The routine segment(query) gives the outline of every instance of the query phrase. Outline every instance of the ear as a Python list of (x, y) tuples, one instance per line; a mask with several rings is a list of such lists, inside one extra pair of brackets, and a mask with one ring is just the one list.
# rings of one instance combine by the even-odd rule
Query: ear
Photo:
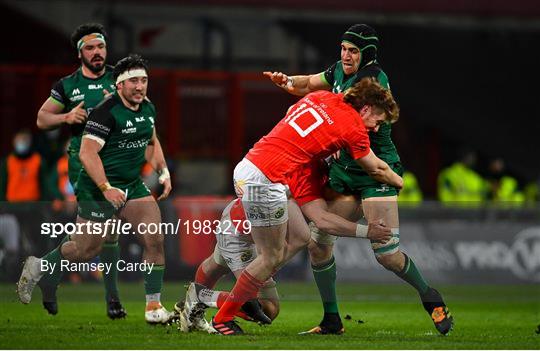
[(360, 112), (363, 116), (365, 114), (370, 110), (371, 106), (367, 105), (365, 105), (361, 108)]

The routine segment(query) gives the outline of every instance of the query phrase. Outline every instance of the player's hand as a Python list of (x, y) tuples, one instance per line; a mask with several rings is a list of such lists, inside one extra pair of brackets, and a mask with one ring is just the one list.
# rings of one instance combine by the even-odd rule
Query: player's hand
[(167, 198), (172, 189), (171, 181), (169, 177), (162, 182), (160, 181), (164, 188), (162, 193), (158, 198), (157, 200), (160, 201)]
[(109, 97), (114, 93), (110, 92), (109, 92), (105, 89), (103, 89), (104, 99)]
[(159, 196), (157, 200), (159, 201), (167, 198), (169, 194), (172, 189), (171, 180), (170, 174), (168, 169), (166, 167), (160, 170), (159, 174), (160, 174), (158, 179), (159, 183), (163, 185), (163, 191), (161, 195)]
[(379, 242), (383, 243), (383, 244), (389, 241), (392, 237), (392, 233), (389, 227), (386, 227), (382, 220), (378, 222), (380, 223), (368, 223), (368, 239)]
[(108, 201), (112, 204), (115, 209), (118, 209), (122, 207), (125, 203), (127, 199), (125, 194), (121, 189), (113, 187), (111, 187), (103, 192), (103, 194), (107, 201)]
[(65, 119), (65, 123), (69, 124), (70, 125), (75, 124), (79, 124), (84, 123), (87, 117), (87, 113), (85, 109), (83, 108), (84, 104), (84, 100), (75, 107), (69, 112), (66, 115)]
[(267, 71), (263, 72), (263, 76), (264, 75), (271, 79), (272, 82), (278, 86), (289, 91), (291, 91), (294, 89), (292, 79), (285, 74), (281, 72), (272, 72)]

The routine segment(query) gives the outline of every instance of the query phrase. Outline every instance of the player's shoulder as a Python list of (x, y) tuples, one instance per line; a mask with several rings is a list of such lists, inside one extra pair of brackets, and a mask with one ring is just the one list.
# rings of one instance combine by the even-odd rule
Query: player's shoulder
[(363, 78), (368, 77), (372, 77), (377, 78), (381, 73), (385, 74), (381, 66), (377, 63), (373, 63), (362, 68), (358, 71), (356, 76), (356, 80), (359, 81)]
[(78, 80), (79, 79), (78, 75), (79, 76), (80, 69), (78, 69), (73, 72), (69, 74), (64, 76), (57, 80), (57, 83), (60, 84), (65, 85), (67, 82), (67, 84), (71, 84), (73, 82)]
[(111, 95), (103, 99), (94, 109), (94, 110), (98, 110), (104, 112), (109, 112), (115, 108), (117, 106), (122, 104), (120, 98), (116, 95), (118, 94), (111, 94)]

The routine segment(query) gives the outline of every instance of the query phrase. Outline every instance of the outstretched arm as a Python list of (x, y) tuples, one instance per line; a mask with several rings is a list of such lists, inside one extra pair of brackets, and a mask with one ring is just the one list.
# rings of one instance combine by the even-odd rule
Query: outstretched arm
[(303, 75), (289, 76), (281, 72), (272, 72), (266, 71), (262, 73), (269, 78), (272, 82), (289, 93), (298, 96), (303, 96), (311, 92), (319, 90), (330, 90), (331, 86), (326, 83), (321, 77), (322, 73), (310, 75)]
[(380, 223), (370, 223), (367, 225), (358, 224), (350, 221), (336, 214), (329, 212), (325, 199), (316, 199), (305, 204), (301, 207), (302, 213), (312, 221), (318, 229), (328, 234), (344, 237), (358, 237), (367, 238), (371, 240), (385, 242), (391, 238), (392, 234), (390, 228), (387, 227)]

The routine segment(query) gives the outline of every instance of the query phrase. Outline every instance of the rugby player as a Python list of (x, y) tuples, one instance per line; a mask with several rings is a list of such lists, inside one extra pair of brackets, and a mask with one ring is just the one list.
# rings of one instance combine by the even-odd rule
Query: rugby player
[[(237, 279), (252, 260), (257, 256), (255, 245), (250, 235), (251, 227), (245, 216), (240, 199), (237, 198), (227, 205), (222, 214), (219, 226), (216, 230), (217, 242), (213, 253), (201, 263), (197, 269), (194, 282), (189, 285), (186, 295), (186, 299), (176, 304), (174, 309), (180, 314), (182, 330), (186, 332), (193, 328), (205, 331), (212, 332), (204, 318), (204, 310), (208, 307), (220, 308), (228, 296), (229, 292), (212, 290), (219, 279), (231, 271)], [(327, 211), (325, 202), (322, 197), (322, 187), (324, 183), (324, 176), (320, 162), (314, 162), (304, 167), (288, 180), (288, 185), (292, 196), (305, 215), (320, 227), (339, 236), (352, 237), (364, 237), (374, 241), (385, 242), (392, 237), (391, 230), (379, 223), (371, 223), (367, 226), (350, 222), (338, 216)], [(262, 324), (270, 324), (277, 316), (279, 312), (279, 297), (274, 279), (270, 278), (265, 283), (258, 293), (257, 300), (250, 300), (243, 305), (237, 316), (246, 320), (258, 322)], [(287, 245), (294, 244), (294, 239), (287, 235)]]
[[(378, 262), (417, 290), (424, 307), (430, 316), (437, 330), (443, 334), (447, 334), (453, 326), (453, 320), (439, 291), (429, 286), (412, 259), (399, 249), (399, 223), (397, 197), (399, 189), (373, 178), (355, 162), (347, 150), (341, 150), (337, 159), (331, 165), (329, 175), (329, 190), (334, 206), (332, 210), (344, 217), (352, 220), (361, 199), (364, 215), (368, 221), (381, 217), (386, 224), (391, 227), (395, 237), (385, 243), (372, 243), (372, 248)], [(275, 84), (292, 94), (300, 96), (319, 90), (330, 90), (336, 93), (344, 91), (366, 77), (374, 77), (385, 89), (390, 89), (388, 78), (377, 61), (378, 37), (374, 29), (365, 24), (354, 24), (343, 34), (341, 44), (341, 60), (336, 62), (325, 71), (317, 74), (289, 76), (281, 72), (264, 72)], [(320, 334), (340, 334), (344, 331), (337, 304), (336, 287), (336, 267), (333, 255), (333, 246), (336, 238), (320, 228), (313, 228), (309, 251), (314, 276), (323, 302), (324, 316), (319, 325), (308, 332)], [(399, 156), (391, 138), (391, 124), (385, 124), (377, 131), (370, 131), (369, 136), (373, 152), (401, 176), (403, 171)]]
[[(68, 174), (70, 182), (76, 192), (77, 179), (82, 166), (79, 159), (79, 153), (82, 133), (89, 113), (104, 97), (114, 90), (114, 82), (112, 76), (112, 66), (106, 65), (107, 55), (107, 34), (102, 24), (89, 23), (78, 26), (71, 36), (72, 45), (76, 48), (81, 64), (76, 71), (54, 83), (50, 96), (43, 104), (37, 114), (37, 127), (44, 130), (54, 129), (68, 124), (72, 134), (68, 151)], [(127, 314), (120, 301), (117, 283), (118, 273), (116, 263), (119, 257), (118, 235), (109, 235), (99, 256), (100, 262), (110, 265), (111, 270), (102, 276), (105, 287), (105, 298), (107, 306), (107, 314), (111, 319), (124, 318)], [(42, 294), (42, 304), (49, 314), (56, 315), (58, 310), (56, 291), (63, 275), (61, 269), (55, 268), (52, 273), (42, 278), (39, 284)], [(60, 263), (59, 247), (41, 257), (49, 263), (58, 268)], [(67, 240), (67, 235), (60, 245)]]
[(304, 245), (290, 251), (286, 241), (286, 233), (298, 233), (291, 236), (303, 243), (309, 242), (309, 229), (297, 204), (287, 199), (286, 186), (289, 177), (309, 163), (329, 156), (344, 147), (350, 150), (356, 161), (378, 180), (398, 188), (402, 187), (402, 179), (372, 152), (369, 146), (368, 130), (378, 130), (381, 124), (397, 121), (399, 110), (390, 92), (381, 87), (374, 79), (366, 78), (342, 95), (323, 91), (312, 93), (304, 97), (291, 107), (286, 115), (270, 133), (257, 142), (235, 169), (234, 174), (235, 191), (241, 198), (246, 217), (252, 224), (252, 236), (257, 248), (258, 255), (241, 274), (229, 296), (212, 320), (213, 327), (221, 334), (232, 335), (244, 333), (233, 320), (240, 307), (247, 301), (256, 297), (259, 290), (269, 278)]
[[(140, 170), (147, 160), (159, 175), (164, 189), (158, 200), (166, 198), (172, 189), (169, 171), (154, 127), (156, 116), (155, 106), (146, 98), (148, 82), (147, 64), (139, 55), (131, 55), (118, 62), (113, 71), (116, 93), (103, 101), (91, 112), (83, 132), (79, 156), (83, 166), (77, 181), (77, 198), (79, 205), (77, 223), (92, 223), (91, 228), (96, 228), (95, 224), (104, 223), (114, 216), (129, 223), (143, 246), (143, 261), (153, 268), (144, 275), (146, 297), (145, 320), (149, 323), (167, 323), (172, 315), (161, 305), (160, 298), (165, 266), (162, 233), (147, 235), (135, 231), (141, 228), (140, 224), (147, 225), (151, 223), (159, 225), (161, 220), (158, 205), (141, 179)], [(82, 226), (83, 233), (71, 236), (59, 249), (57, 255), (72, 262), (86, 262), (99, 253), (106, 238), (89, 231), (87, 226)], [(23, 302), (30, 301), (33, 288), (43, 275), (50, 273), (41, 269), (41, 259), (31, 256), (27, 260), (23, 269), (23, 280), (19, 287)]]

